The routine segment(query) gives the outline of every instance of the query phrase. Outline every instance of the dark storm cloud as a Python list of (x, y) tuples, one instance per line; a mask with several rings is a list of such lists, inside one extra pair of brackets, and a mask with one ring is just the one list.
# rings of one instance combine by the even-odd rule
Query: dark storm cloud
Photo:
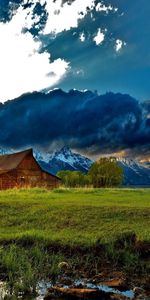
[(66, 93), (61, 90), (55, 90), (48, 94), (38, 93), (27, 94), (16, 100), (7, 102), (0, 106), (0, 142), (1, 146), (16, 148), (25, 148), (29, 146), (36, 147), (51, 147), (51, 145), (66, 145), (92, 154), (117, 151), (124, 149), (131, 149), (131, 151), (140, 152), (149, 151), (150, 141), (150, 131), (149, 112), (147, 108), (148, 104), (142, 105), (133, 98), (127, 95), (109, 93), (99, 96), (95, 93), (89, 91), (85, 92), (73, 91)]

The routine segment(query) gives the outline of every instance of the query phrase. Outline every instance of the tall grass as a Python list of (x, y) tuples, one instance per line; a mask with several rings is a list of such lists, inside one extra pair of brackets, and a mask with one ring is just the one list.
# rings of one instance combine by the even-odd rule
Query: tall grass
[(35, 189), (9, 190), (4, 192), (0, 192), (0, 240), (2, 243), (6, 241), (27, 240), (31, 243), (36, 240), (41, 240), (48, 243), (60, 241), (63, 244), (94, 244), (98, 238), (104, 241), (110, 241), (114, 239), (116, 235), (130, 230), (135, 232), (140, 239), (150, 239), (150, 221), (149, 217), (150, 209), (150, 189), (140, 189), (136, 190), (128, 189), (65, 189), (60, 188), (50, 192), (44, 189)]
[[(145, 267), (142, 262), (138, 252), (135, 252), (132, 246), (134, 236), (141, 240), (150, 240), (150, 189), (94, 189), (90, 188), (78, 189), (67, 189), (61, 188), (50, 191), (43, 189), (28, 189), (0, 191), (0, 269), (1, 275), (6, 281), (9, 294), (17, 295), (21, 293), (35, 292), (38, 281), (48, 278), (55, 280), (61, 273), (59, 267), (59, 263), (66, 260), (71, 267), (71, 276), (82, 267), (85, 273), (91, 272), (97, 275), (104, 260), (115, 266), (119, 265), (126, 270), (134, 272), (135, 270), (141, 272)], [(117, 247), (118, 235), (121, 248)]]
[(37, 189), (27, 190), (23, 189), (21, 190), (11, 190), (0, 193), (0, 243), (12, 241), (22, 241), (32, 243), (40, 240), (44, 243), (52, 243), (57, 242), (66, 245), (89, 245), (94, 244), (99, 238), (104, 242), (113, 241), (117, 235), (127, 231), (134, 231), (140, 240), (150, 240), (150, 189), (140, 189), (136, 190), (128, 189), (77, 189), (59, 189), (52, 191), (48, 191), (44, 189)]

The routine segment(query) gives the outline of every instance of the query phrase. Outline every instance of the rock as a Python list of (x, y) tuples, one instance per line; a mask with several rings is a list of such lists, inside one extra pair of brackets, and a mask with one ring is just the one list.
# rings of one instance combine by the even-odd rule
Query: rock
[(150, 300), (150, 295), (149, 291), (145, 290), (144, 289), (139, 287), (135, 287), (133, 290), (134, 294), (134, 300)]
[(56, 299), (56, 296), (54, 294), (48, 293), (44, 296), (45, 297), (42, 299), (46, 300), (51, 300)]
[(62, 270), (67, 270), (71, 267), (70, 266), (67, 262), (61, 262), (58, 264), (58, 268)]
[(144, 291), (145, 290), (139, 287), (134, 287), (133, 290), (135, 296), (142, 294)]
[(49, 288), (48, 291), (48, 293), (44, 296), (44, 300), (48, 300), (55, 299), (56, 298), (53, 288)]
[(139, 295), (134, 297), (133, 300), (150, 300), (150, 296), (148, 296), (143, 293), (144, 294)]
[(128, 300), (130, 299), (120, 294), (112, 294), (110, 297), (111, 300)]
[(100, 273), (94, 276), (90, 281), (94, 283), (99, 283), (100, 280), (104, 278), (108, 278), (108, 273), (104, 272), (103, 272), (101, 273)]
[(110, 282), (112, 280), (121, 280), (125, 282), (125, 278), (124, 280), (125, 276), (124, 273), (121, 271), (111, 271), (113, 272), (108, 271), (104, 271), (104, 272), (98, 274), (93, 277), (91, 281), (94, 283), (99, 283), (102, 279), (102, 281), (106, 281)]
[(51, 290), (50, 288), (48, 293), (44, 298), (44, 300), (59, 299), (75, 300), (77, 299), (92, 300), (100, 300), (98, 299), (105, 300), (127, 300), (129, 299), (120, 294), (109, 293), (101, 290), (96, 289), (78, 288), (69, 288), (57, 287), (53, 287)]
[(126, 289), (127, 289), (126, 282), (124, 279), (112, 279), (110, 280), (101, 282), (101, 284), (105, 285), (111, 288)]
[(59, 295), (63, 297), (67, 297), (67, 299), (82, 299), (93, 300), (91, 299), (97, 300), (95, 299), (110, 300), (111, 298), (109, 293), (105, 293), (104, 291), (101, 291), (97, 289), (75, 288), (66, 288), (54, 287), (54, 291)]

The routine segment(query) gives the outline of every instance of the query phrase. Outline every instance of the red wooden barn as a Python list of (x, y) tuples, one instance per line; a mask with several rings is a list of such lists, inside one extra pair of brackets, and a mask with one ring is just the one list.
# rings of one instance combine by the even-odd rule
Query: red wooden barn
[(33, 153), (32, 149), (31, 149), (17, 153), (8, 155), (1, 155), (0, 158), (0, 189), (7, 189), (17, 187), (17, 188), (26, 187), (45, 187), (51, 189), (55, 188), (56, 187), (60, 184), (60, 179), (57, 177), (45, 171), (43, 171), (37, 162), (33, 155)]

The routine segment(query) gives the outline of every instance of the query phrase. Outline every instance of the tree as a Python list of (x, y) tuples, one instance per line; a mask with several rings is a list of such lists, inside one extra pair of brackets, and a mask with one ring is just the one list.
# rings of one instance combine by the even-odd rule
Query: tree
[(95, 162), (91, 167), (88, 174), (91, 178), (91, 183), (92, 183), (94, 187), (109, 187), (118, 186), (122, 183), (123, 179), (123, 172), (122, 168), (118, 166), (116, 159), (111, 157), (109, 158), (103, 157), (105, 158), (100, 158), (99, 161)]
[(63, 171), (59, 171), (56, 175), (60, 178), (63, 185), (67, 187), (68, 185), (69, 187), (69, 181), (70, 183), (69, 176), (70, 178), (69, 174), (70, 176), (70, 171), (68, 170), (61, 170)]
[(57, 174), (58, 177), (61, 178), (62, 182), (63, 185), (67, 187), (82, 187), (89, 184), (89, 180), (88, 176), (83, 173), (79, 171), (59, 171)]

